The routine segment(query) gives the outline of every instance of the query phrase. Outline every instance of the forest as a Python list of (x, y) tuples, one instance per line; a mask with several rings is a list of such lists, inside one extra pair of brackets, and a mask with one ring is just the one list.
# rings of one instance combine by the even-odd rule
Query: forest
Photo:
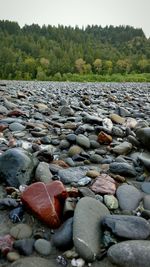
[(132, 77), (136, 76), (143, 77), (147, 77), (146, 81), (150, 79), (150, 38), (147, 39), (142, 29), (137, 29), (130, 26), (117, 26), (119, 27), (109, 26), (103, 27), (96, 25), (88, 26), (84, 28), (58, 25), (57, 27), (49, 25), (40, 27), (38, 24), (26, 25), (21, 28), (17, 22), (0, 20), (0, 79), (31, 80), (88, 80), (88, 76), (93, 81), (105, 80), (106, 77), (113, 80), (115, 76)]

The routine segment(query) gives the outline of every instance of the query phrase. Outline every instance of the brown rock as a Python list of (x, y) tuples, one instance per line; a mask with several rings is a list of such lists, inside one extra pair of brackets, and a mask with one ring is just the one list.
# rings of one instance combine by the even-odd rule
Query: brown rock
[(102, 131), (101, 131), (98, 136), (98, 142), (104, 144), (110, 144), (112, 141), (112, 137), (104, 132)]

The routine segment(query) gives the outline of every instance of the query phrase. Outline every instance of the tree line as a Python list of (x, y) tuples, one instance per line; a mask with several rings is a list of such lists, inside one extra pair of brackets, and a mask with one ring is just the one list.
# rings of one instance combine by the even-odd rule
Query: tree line
[(57, 79), (59, 80), (62, 77), (68, 77), (73, 74), (86, 75), (90, 74), (107, 75), (117, 74), (150, 73), (150, 39), (147, 39), (142, 29), (136, 29), (130, 26), (117, 26), (119, 27), (109, 26), (103, 27), (96, 25), (88, 26), (84, 28), (58, 25), (59, 26), (43, 25), (41, 28), (38, 24), (26, 25), (21, 28), (17, 22), (15, 22), (0, 20), (0, 79), (48, 80)]

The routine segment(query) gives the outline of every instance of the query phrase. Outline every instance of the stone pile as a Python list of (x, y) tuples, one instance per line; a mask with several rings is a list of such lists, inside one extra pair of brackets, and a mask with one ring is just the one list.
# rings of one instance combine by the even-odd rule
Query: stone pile
[(9, 81), (0, 86), (0, 239), (0, 265), (14, 267), (36, 266), (41, 267), (71, 266), (75, 267), (94, 266), (149, 267), (150, 249), (150, 111), (150, 84), (115, 84), (83, 83), (13, 82)]

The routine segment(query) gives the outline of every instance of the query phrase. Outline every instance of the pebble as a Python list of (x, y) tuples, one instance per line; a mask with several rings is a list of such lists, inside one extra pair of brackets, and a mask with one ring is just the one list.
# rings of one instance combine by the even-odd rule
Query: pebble
[(47, 256), (51, 253), (52, 245), (51, 247), (51, 242), (44, 239), (39, 239), (35, 241), (34, 246), (35, 249), (40, 255)]
[(30, 238), (32, 234), (32, 228), (27, 224), (19, 223), (21, 224), (18, 224), (10, 229), (10, 235), (16, 239), (17, 239), (20, 240), (18, 239)]

